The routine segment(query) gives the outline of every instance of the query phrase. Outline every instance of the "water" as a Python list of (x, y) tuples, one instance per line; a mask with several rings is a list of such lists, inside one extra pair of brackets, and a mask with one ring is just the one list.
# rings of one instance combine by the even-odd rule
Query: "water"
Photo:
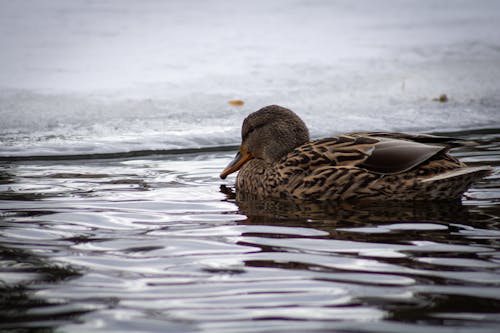
[[(2, 328), (49, 329), (68, 332), (103, 331), (241, 332), (326, 331), (406, 332), (496, 332), (500, 324), (500, 285), (498, 246), (500, 214), (500, 179), (497, 174), (476, 185), (466, 194), (463, 204), (394, 206), (382, 203), (372, 207), (329, 204), (293, 204), (273, 201), (241, 202), (234, 199), (232, 181), (222, 182), (217, 175), (233, 154), (224, 151), (171, 155), (156, 155), (102, 159), (13, 161), (2, 163), (0, 256), (2, 284)], [(455, 154), (472, 164), (500, 165), (500, 130), (486, 134), (454, 133), (478, 141), (478, 147), (457, 150)]]
[[(500, 94), (500, 9), (497, 1), (390, 2), (312, 1), (259, 1), (245, 2), (205, 1), (79, 1), (0, 1), (0, 214), (0, 330), (8, 332), (474, 332), (497, 332), (500, 327), (500, 259), (498, 249), (500, 210)], [(242, 119), (257, 108), (276, 103), (295, 109), (310, 127), (313, 137), (358, 130), (385, 130), (439, 133), (474, 140), (478, 144), (453, 150), (453, 154), (471, 165), (492, 165), (496, 172), (472, 187), (460, 203), (346, 205), (235, 200), (233, 176), (224, 182), (217, 176), (234, 154)], [(450, 100), (444, 104), (432, 100), (444, 92)], [(226, 102), (241, 98), (245, 103), (239, 108)]]

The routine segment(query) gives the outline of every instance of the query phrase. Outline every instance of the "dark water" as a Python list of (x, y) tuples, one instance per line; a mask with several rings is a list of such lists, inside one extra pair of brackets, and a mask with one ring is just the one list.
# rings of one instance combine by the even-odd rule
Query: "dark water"
[(489, 164), (496, 167), (496, 173), (473, 187), (461, 203), (432, 203), (409, 205), (380, 203), (371, 207), (328, 204), (293, 204), (269, 201), (235, 202), (232, 185), (234, 179), (224, 183), (217, 176), (233, 152), (205, 152), (186, 154), (71, 160), (0, 161), (0, 331), (11, 332), (377, 332), (498, 332), (500, 328), (500, 256), (499, 252), (500, 194), (500, 130), (453, 133), (476, 140), (477, 146), (457, 149), (454, 154), (473, 165)]

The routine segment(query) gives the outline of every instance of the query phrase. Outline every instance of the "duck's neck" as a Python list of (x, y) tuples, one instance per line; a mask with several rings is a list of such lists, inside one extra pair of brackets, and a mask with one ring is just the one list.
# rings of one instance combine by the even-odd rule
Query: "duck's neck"
[(272, 164), (268, 163), (261, 159), (253, 159), (243, 165), (238, 174), (236, 184), (238, 191), (241, 191), (258, 195), (262, 197), (270, 195), (269, 190), (277, 185), (276, 171)]

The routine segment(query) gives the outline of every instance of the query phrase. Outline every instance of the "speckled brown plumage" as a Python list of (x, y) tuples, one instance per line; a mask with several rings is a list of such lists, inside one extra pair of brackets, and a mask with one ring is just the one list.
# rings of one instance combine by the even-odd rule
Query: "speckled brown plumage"
[[(330, 200), (418, 200), (457, 199), (473, 182), (492, 172), (489, 167), (469, 167), (446, 153), (452, 145), (451, 139), (426, 135), (412, 135), (400, 133), (353, 133), (308, 142), (308, 132), (301, 120), (292, 111), (276, 106), (269, 106), (250, 115), (244, 122), (242, 133), (243, 140), (238, 158), (221, 174), (222, 178), (239, 169), (236, 184), (237, 190), (259, 197), (277, 197), (285, 199)], [(297, 144), (295, 137), (298, 132), (302, 137)]]

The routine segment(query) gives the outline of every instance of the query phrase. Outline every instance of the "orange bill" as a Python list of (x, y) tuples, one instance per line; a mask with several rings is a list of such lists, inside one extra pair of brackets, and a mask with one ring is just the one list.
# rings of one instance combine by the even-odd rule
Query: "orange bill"
[(227, 165), (220, 175), (220, 179), (225, 179), (228, 175), (237, 171), (248, 161), (253, 157), (247, 152), (240, 148), (240, 150), (236, 155), (232, 161)]

